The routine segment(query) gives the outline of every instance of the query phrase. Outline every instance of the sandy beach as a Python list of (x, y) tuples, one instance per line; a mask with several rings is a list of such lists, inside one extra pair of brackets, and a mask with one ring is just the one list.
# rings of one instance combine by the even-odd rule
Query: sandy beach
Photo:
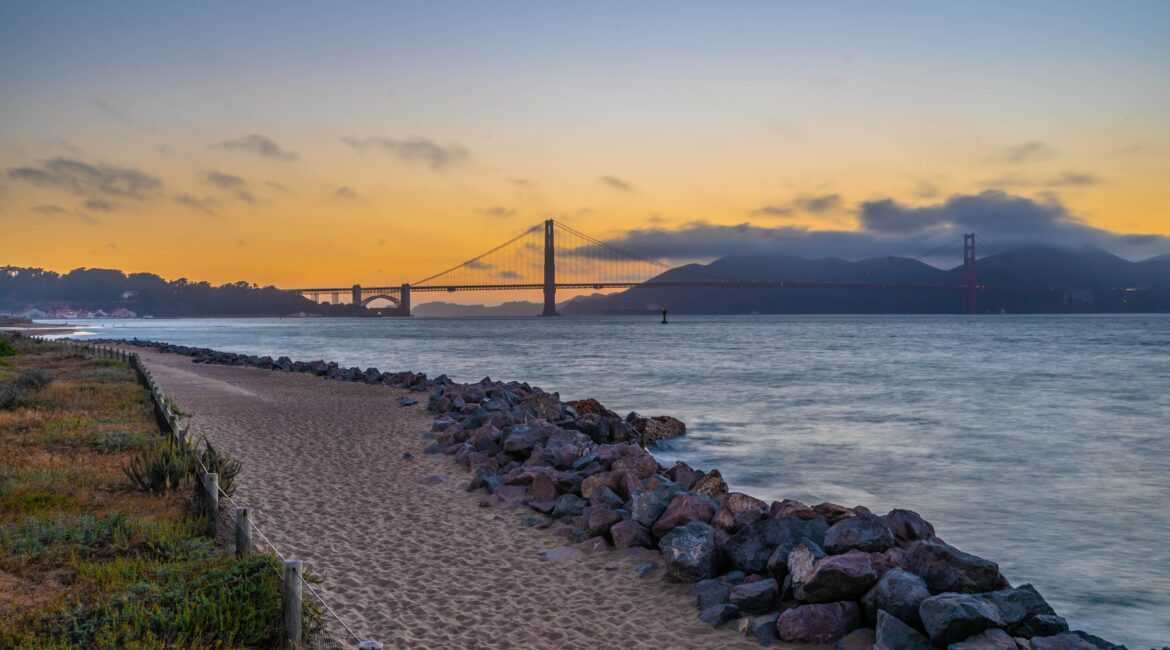
[[(383, 386), (323, 380), (306, 374), (192, 363), (191, 358), (137, 349), (163, 388), (191, 418), (191, 433), (205, 438), (244, 462), (236, 499), (252, 511), (253, 521), (284, 555), (301, 559), (322, 581), (319, 589), (338, 614), (360, 637), (380, 640), (389, 648), (661, 648), (760, 647), (731, 629), (713, 629), (697, 620), (691, 586), (664, 581), (661, 568), (642, 578), (633, 569), (657, 552), (567, 551), (563, 560), (545, 560), (541, 552), (569, 545), (551, 531), (524, 527), (520, 520), (532, 513), (525, 508), (481, 507), (482, 495), (465, 492), (468, 475), (450, 456), (421, 454), (431, 421), (422, 404), (402, 408), (397, 400), (408, 392)], [(335, 625), (338, 638), (349, 636)]]

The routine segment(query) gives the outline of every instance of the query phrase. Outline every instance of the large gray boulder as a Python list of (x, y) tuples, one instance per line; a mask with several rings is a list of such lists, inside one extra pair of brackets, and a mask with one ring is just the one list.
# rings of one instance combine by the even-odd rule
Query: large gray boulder
[(914, 511), (895, 508), (881, 518), (899, 542), (910, 542), (920, 540), (932, 539), (936, 536), (933, 526)]
[(830, 554), (840, 554), (852, 550), (858, 550), (868, 552), (881, 552), (895, 545), (895, 537), (883, 519), (869, 513), (863, 513), (856, 516), (844, 519), (830, 527), (825, 534), (823, 548)]
[(875, 641), (874, 650), (932, 650), (932, 646), (926, 637), (917, 630), (885, 610), (878, 610), (875, 629)]
[(805, 604), (783, 611), (777, 619), (777, 632), (781, 640), (791, 642), (827, 644), (832, 643), (861, 626), (860, 610), (856, 602), (838, 602), (822, 604)]
[(805, 519), (794, 517), (773, 518), (769, 517), (754, 522), (738, 530), (731, 538), (727, 547), (728, 558), (735, 567), (748, 573), (769, 573), (781, 583), (786, 575), (787, 554), (803, 539), (808, 539), (818, 546), (823, 542), (828, 525), (823, 518)]
[(973, 593), (993, 591), (1009, 586), (996, 563), (959, 550), (941, 541), (931, 540), (913, 542), (907, 547), (904, 562), (905, 569), (923, 578), (932, 593), (954, 592)]
[(1018, 646), (1014, 638), (1004, 630), (997, 628), (992, 628), (959, 642), (950, 644), (947, 650), (1018, 650)]
[(692, 521), (672, 529), (659, 542), (668, 575), (674, 579), (685, 582), (692, 582), (716, 576), (717, 550), (714, 528), (702, 521)]
[(798, 600), (806, 602), (820, 603), (849, 600), (854, 600), (862, 596), (877, 582), (878, 576), (871, 563), (869, 554), (859, 551), (851, 551), (844, 554), (825, 557), (815, 562), (810, 573), (803, 576), (798, 584), (794, 579), (795, 595)]
[(779, 584), (773, 579), (767, 579), (742, 583), (731, 588), (729, 595), (729, 601), (742, 612), (752, 614), (762, 614), (775, 609), (779, 594)]
[(944, 593), (925, 599), (921, 604), (919, 612), (922, 622), (932, 643), (943, 646), (960, 641), (994, 627), (1002, 627), (1004, 623), (1002, 615), (994, 604), (976, 595), (956, 593)]
[(709, 608), (713, 606), (730, 602), (730, 594), (732, 585), (718, 578), (710, 578), (696, 582), (694, 590), (697, 608), (701, 611)]
[(922, 578), (904, 570), (896, 568), (885, 573), (873, 588), (869, 590), (861, 600), (867, 619), (872, 622), (876, 621), (880, 611), (886, 611), (902, 621), (915, 625), (920, 624), (919, 608), (922, 602), (931, 596), (930, 592)]

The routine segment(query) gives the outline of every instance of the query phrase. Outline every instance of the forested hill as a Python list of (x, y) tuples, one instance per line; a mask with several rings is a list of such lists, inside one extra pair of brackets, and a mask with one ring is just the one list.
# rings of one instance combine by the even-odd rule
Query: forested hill
[(16, 313), (30, 309), (46, 311), (63, 308), (112, 312), (124, 308), (137, 314), (162, 317), (227, 316), (282, 316), (300, 313), (327, 315), (350, 315), (363, 312), (348, 306), (319, 305), (300, 296), (269, 287), (240, 282), (214, 286), (206, 282), (191, 282), (186, 279), (169, 281), (150, 273), (126, 274), (118, 270), (82, 268), (63, 274), (36, 268), (9, 267), (0, 267), (0, 311)]

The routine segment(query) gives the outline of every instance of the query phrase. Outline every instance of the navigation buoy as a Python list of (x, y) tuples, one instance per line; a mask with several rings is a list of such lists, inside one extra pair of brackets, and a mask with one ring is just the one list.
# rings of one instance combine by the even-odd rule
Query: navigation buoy
[(668, 324), (667, 315), (667, 309), (663, 308), (661, 311), (662, 315), (662, 319), (661, 324)]

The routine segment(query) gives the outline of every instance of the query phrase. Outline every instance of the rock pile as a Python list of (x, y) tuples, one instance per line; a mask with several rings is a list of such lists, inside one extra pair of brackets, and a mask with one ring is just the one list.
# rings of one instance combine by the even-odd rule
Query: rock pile
[(430, 393), (426, 409), (435, 415), (426, 452), (449, 454), (472, 474), (467, 490), (487, 492), (483, 505), (524, 506), (542, 514), (565, 537), (593, 548), (659, 549), (668, 579), (693, 583), (699, 619), (714, 626), (738, 619), (741, 632), (767, 644), (775, 640), (890, 650), (942, 647), (961, 649), (1113, 649), (1122, 647), (1070, 628), (1031, 585), (1011, 586), (994, 562), (961, 551), (938, 538), (932, 525), (913, 511), (896, 509), (880, 516), (863, 507), (823, 503), (811, 506), (790, 499), (770, 503), (730, 490), (717, 469), (705, 472), (680, 462), (665, 468), (644, 448), (649, 443), (684, 433), (685, 425), (671, 417), (618, 416), (594, 400), (566, 401), (524, 383), (483, 380), (469, 385), (409, 372), (383, 373), (375, 369), (344, 368), (323, 361), (297, 362), (136, 340), (139, 345), (193, 357), (196, 363), (219, 363), (307, 373), (338, 380), (385, 384)]

